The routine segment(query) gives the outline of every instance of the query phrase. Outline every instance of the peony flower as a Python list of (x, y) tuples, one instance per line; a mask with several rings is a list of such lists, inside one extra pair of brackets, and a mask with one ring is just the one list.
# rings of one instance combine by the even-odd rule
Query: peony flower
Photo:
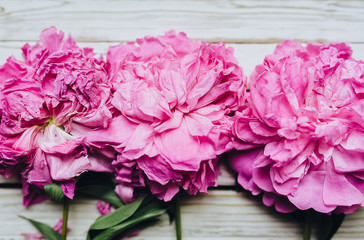
[(193, 41), (184, 34), (171, 31), (159, 37), (146, 37), (133, 42), (109, 48), (107, 59), (108, 71), (113, 90), (112, 105), (116, 108), (115, 117), (109, 127), (89, 135), (86, 140), (97, 147), (106, 145), (113, 146), (119, 153), (117, 158), (113, 163), (119, 183), (116, 190), (123, 200), (128, 202), (132, 199), (135, 187), (148, 186), (153, 194), (166, 201), (171, 200), (181, 188), (192, 194), (199, 192), (207, 192), (208, 186), (215, 186), (218, 172), (216, 164), (218, 155), (232, 149), (229, 114), (237, 109), (244, 96), (246, 80), (235, 58), (231, 47), (226, 48), (223, 43), (217, 44), (210, 44), (200, 41)]
[(23, 179), (24, 204), (29, 205), (43, 200), (45, 196), (39, 195), (44, 185), (57, 181), (62, 183), (62, 188), (66, 196), (72, 199), (75, 185), (75, 177), (86, 171), (95, 171), (108, 172), (112, 171), (110, 156), (96, 153), (85, 145), (85, 136), (80, 135), (91, 131), (96, 128), (107, 127), (112, 117), (108, 104), (110, 97), (110, 87), (102, 58), (95, 58), (92, 49), (80, 49), (71, 36), (62, 42), (64, 34), (53, 27), (43, 31), (40, 36), (40, 43), (33, 46), (26, 44), (23, 48), (23, 61), (10, 57), (0, 70), (0, 173), (6, 176), (21, 174)]
[(344, 213), (351, 213), (364, 204), (364, 142), (364, 62), (355, 60), (351, 56), (352, 51), (349, 46), (343, 43), (319, 44), (308, 44), (305, 48), (295, 41), (286, 41), (277, 47), (273, 55), (266, 56), (264, 64), (257, 66), (251, 77), (251, 85), (249, 102), (250, 106), (243, 109), (237, 114), (233, 129), (234, 134), (237, 138), (235, 142), (236, 151), (231, 156), (231, 166), (239, 173), (238, 181), (244, 188), (256, 195), (263, 192), (263, 202), (269, 206), (274, 205), (279, 212), (290, 212), (297, 209), (305, 210), (311, 208), (323, 213), (339, 212)]

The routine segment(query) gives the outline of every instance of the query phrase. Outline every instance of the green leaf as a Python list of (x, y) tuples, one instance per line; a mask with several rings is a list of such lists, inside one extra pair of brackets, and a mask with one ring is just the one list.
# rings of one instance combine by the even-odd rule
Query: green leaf
[(60, 184), (54, 183), (46, 185), (44, 187), (45, 192), (49, 195), (51, 199), (52, 199), (58, 202), (61, 202), (65, 197), (65, 196), (61, 187)]
[(46, 224), (21, 216), (18, 216), (26, 220), (32, 224), (47, 240), (61, 240), (61, 235), (50, 226)]
[(155, 198), (156, 197), (152, 196), (153, 198), (151, 198), (147, 196), (143, 202), (143, 206), (137, 210), (133, 217), (138, 217), (145, 214), (146, 213), (152, 210), (161, 209), (166, 209), (165, 204), (165, 203), (160, 200), (156, 199)]
[(120, 207), (124, 205), (117, 194), (115, 193), (114, 186), (110, 185), (87, 185), (89, 186), (85, 186), (76, 188), (76, 191), (83, 194), (89, 195), (109, 203), (116, 207)]
[(142, 203), (144, 199), (144, 197), (143, 197), (139, 199), (130, 204), (121, 206), (118, 209), (111, 213), (100, 217), (92, 224), (89, 230), (99, 230), (108, 228), (116, 225), (122, 222), (130, 217), (135, 213)]
[(151, 203), (153, 204), (151, 205), (146, 206), (146, 208), (143, 208), (143, 214), (138, 214), (138, 216), (134, 217), (127, 221), (120, 224), (107, 229), (107, 230), (103, 231), (92, 239), (94, 240), (98, 240), (111, 239), (119, 234), (120, 234), (125, 230), (137, 224), (142, 222), (159, 216), (165, 213), (167, 209), (159, 207), (158, 208), (150, 207), (155, 204)]

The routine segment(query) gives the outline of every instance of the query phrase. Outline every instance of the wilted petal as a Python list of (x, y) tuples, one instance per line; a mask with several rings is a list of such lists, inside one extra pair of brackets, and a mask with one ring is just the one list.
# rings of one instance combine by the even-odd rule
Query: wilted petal
[(74, 195), (74, 193), (76, 185), (76, 181), (73, 179), (65, 182), (63, 182), (61, 183), (61, 187), (65, 196), (70, 199), (73, 199)]
[(53, 180), (60, 181), (66, 181), (75, 177), (86, 171), (90, 168), (91, 164), (88, 158), (84, 156), (78, 157), (66, 155), (58, 154), (45, 154), (47, 162), (49, 166), (51, 177)]

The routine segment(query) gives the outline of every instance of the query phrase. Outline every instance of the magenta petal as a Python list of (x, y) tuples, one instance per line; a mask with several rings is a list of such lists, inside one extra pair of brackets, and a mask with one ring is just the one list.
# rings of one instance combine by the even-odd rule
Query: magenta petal
[(74, 179), (69, 181), (63, 182), (62, 181), (61, 186), (64, 194), (67, 198), (72, 199), (73, 199), (74, 195), (75, 188), (76, 184), (76, 182)]
[(169, 164), (161, 157), (160, 156), (152, 158), (145, 156), (141, 157), (137, 160), (138, 165), (144, 172), (150, 180), (160, 183), (162, 185), (166, 185), (169, 181), (173, 181), (178, 182), (182, 180), (182, 176), (181, 173), (175, 172), (173, 170)]
[(102, 215), (106, 215), (110, 213), (111, 213), (111, 207), (109, 203), (107, 202), (97, 201), (97, 208), (100, 214)]
[(252, 174), (254, 183), (261, 189), (268, 192), (274, 192), (274, 189), (270, 174), (270, 165), (266, 165), (268, 166), (257, 167), (253, 169)]
[(153, 181), (149, 182), (150, 189), (153, 194), (157, 195), (159, 199), (161, 199), (165, 201), (170, 201), (179, 191), (179, 186), (178, 186), (174, 183), (169, 183), (166, 185), (160, 185), (159, 183), (151, 182)]
[(66, 181), (75, 177), (88, 170), (91, 164), (88, 158), (84, 156), (78, 157), (76, 157), (72, 155), (50, 154), (45, 154), (47, 162), (48, 163), (52, 179), (58, 181)]
[(280, 212), (287, 213), (293, 212), (294, 211), (298, 209), (290, 202), (289, 201), (286, 196), (281, 196), (274, 193), (265, 192), (263, 196), (263, 203), (267, 206), (272, 206), (274, 205), (276, 210)]
[[(334, 165), (334, 167), (337, 172), (345, 173), (346, 172), (359, 172), (364, 171), (364, 161), (363, 163), (364, 156), (364, 152), (360, 152), (348, 150), (341, 147), (338, 147), (333, 151), (332, 158)], [(347, 160), (350, 159), (350, 161)]]
[(157, 147), (161, 153), (165, 156), (165, 158), (169, 163), (173, 169), (178, 170), (189, 171), (196, 171), (200, 165), (201, 159), (213, 159), (216, 157), (216, 153), (211, 145), (206, 144), (197, 137), (192, 136), (189, 131), (186, 121), (182, 121), (180, 127), (163, 133), (156, 140)]
[(29, 172), (28, 173), (27, 180), (28, 178), (27, 182), (39, 187), (43, 187), (45, 185), (52, 183), (52, 181), (50, 175), (48, 164), (47, 164), (44, 152), (43, 152), (39, 149), (37, 149), (35, 153), (33, 159), (32, 157), (33, 162), (32, 166)]
[(255, 195), (259, 194), (261, 191), (252, 180), (252, 176), (253, 172), (252, 164), (259, 155), (262, 155), (263, 151), (263, 149), (255, 149), (257, 150), (242, 152), (231, 152), (230, 157), (230, 164), (234, 171), (238, 172), (239, 173), (238, 178), (238, 183), (245, 189), (250, 191)]
[(169, 120), (163, 122), (163, 123), (153, 129), (157, 132), (160, 133), (161, 133), (167, 130), (174, 129), (179, 127), (182, 121), (183, 117), (183, 113), (177, 110), (176, 110), (173, 115)]
[(123, 116), (115, 117), (107, 128), (101, 128), (91, 131), (87, 130), (88, 132), (83, 133), (82, 126), (73, 127), (74, 129), (79, 128), (81, 131), (81, 135), (84, 134), (86, 135), (86, 141), (90, 144), (97, 147), (115, 146), (125, 147), (126, 143), (131, 137), (135, 130), (138, 124), (133, 123)]
[(343, 150), (350, 150), (360, 152), (364, 152), (364, 132), (362, 131), (353, 131), (349, 133), (347, 138), (343, 141), (342, 141), (340, 145), (345, 149)]
[(126, 144), (125, 148), (124, 149), (124, 155), (128, 155), (129, 158), (137, 158), (144, 154), (150, 155), (154, 155), (153, 154), (149, 154), (145, 151), (149, 150), (146, 146), (150, 145), (150, 139), (153, 133), (153, 130), (151, 126), (146, 124), (141, 124), (136, 127), (134, 132), (130, 137)]
[(296, 207), (302, 210), (306, 210), (312, 208), (319, 212), (328, 213), (334, 210), (337, 207), (334, 205), (325, 205), (323, 198), (323, 187), (325, 179), (325, 173), (321, 171), (312, 171), (307, 174), (305, 178), (302, 179), (298, 188), (294, 196), (289, 195), (288, 198)]
[(20, 61), (16, 60), (14, 56), (12, 56), (7, 59), (7, 61), (4, 65), (0, 66), (0, 76), (1, 86), (11, 79), (20, 79), (24, 77), (28, 74), (28, 72), (30, 69), (27, 65)]
[(362, 193), (353, 185), (348, 181), (344, 175), (336, 173), (333, 164), (329, 162), (328, 167), (328, 173), (326, 176), (325, 181), (323, 187), (323, 199), (326, 205), (332, 205), (349, 206), (358, 205), (364, 202), (364, 197)]
[(56, 52), (54, 51), (58, 51), (61, 47), (61, 45), (64, 35), (64, 34), (61, 30), (58, 34), (57, 31), (58, 30), (54, 27), (50, 27), (50, 28), (43, 30), (40, 36), (40, 40), (43, 45), (51, 51)]
[(134, 195), (134, 187), (129, 186), (121, 184), (118, 184), (115, 189), (115, 191), (122, 201), (123, 203), (127, 204), (133, 202), (135, 200)]
[(44, 191), (44, 190), (31, 184), (29, 184), (23, 177), (22, 182), (22, 186), (23, 200), (23, 204), (24, 206), (28, 206), (40, 203), (50, 198), (48, 196)]
[(207, 136), (213, 127), (213, 125), (211, 121), (207, 118), (198, 114), (196, 114), (192, 113), (185, 117), (185, 119), (188, 129), (189, 133), (193, 136)]
[(44, 152), (52, 154), (70, 154), (78, 147), (82, 146), (84, 139), (82, 138), (75, 138), (71, 135), (66, 133), (66, 132), (52, 124), (48, 126), (47, 126), (44, 131), (44, 135), (42, 137), (42, 141), (40, 145), (41, 148)]
[(26, 130), (26, 131), (22, 133), (20, 138), (14, 143), (13, 148), (14, 150), (18, 151), (21, 155), (26, 154), (27, 154), (32, 150), (33, 150), (36, 144), (36, 142), (38, 138), (39, 128), (35, 127), (33, 127)]
[(89, 160), (91, 165), (88, 169), (89, 171), (100, 172), (113, 172), (113, 169), (111, 165), (111, 161), (115, 159), (111, 158), (111, 160), (109, 157), (102, 154), (103, 153), (99, 153), (97, 154), (92, 154), (88, 156), (88, 160)]
[(107, 127), (111, 121), (112, 116), (109, 110), (106, 106), (104, 106), (92, 111), (90, 111), (88, 115), (75, 117), (73, 120), (85, 126), (90, 127), (96, 127), (100, 126)]

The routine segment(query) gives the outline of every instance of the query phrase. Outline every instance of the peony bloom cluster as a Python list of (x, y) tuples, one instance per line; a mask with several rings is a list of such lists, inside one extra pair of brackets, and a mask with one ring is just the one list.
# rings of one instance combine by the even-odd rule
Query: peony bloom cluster
[(226, 48), (223, 43), (211, 44), (201, 41), (193, 41), (184, 34), (171, 31), (160, 37), (146, 37), (137, 41), (110, 47), (107, 56), (108, 73), (113, 94), (111, 102), (115, 109), (113, 121), (108, 128), (91, 133), (86, 141), (94, 147), (112, 146), (118, 151), (117, 159), (112, 163), (119, 182), (117, 192), (124, 201), (132, 201), (135, 187), (148, 186), (153, 194), (166, 201), (171, 200), (181, 188), (192, 194), (207, 192), (208, 187), (217, 185), (217, 156), (232, 149), (231, 124), (230, 114), (236, 110), (244, 98), (246, 79), (233, 54), (232, 48)]
[(106, 68), (102, 58), (95, 58), (91, 48), (79, 48), (70, 36), (63, 42), (64, 34), (53, 27), (43, 31), (40, 36), (40, 43), (33, 46), (27, 44), (23, 46), (23, 60), (18, 60), (11, 56), (4, 65), (0, 67), (0, 173), (6, 177), (16, 174), (21, 174), (23, 183), (24, 205), (34, 204), (44, 200), (46, 196), (42, 190), (45, 185), (56, 181), (61, 183), (63, 191), (67, 197), (72, 198), (74, 193), (75, 183), (75, 177), (86, 171), (112, 172), (111, 160), (115, 156), (107, 150), (94, 152), (86, 144), (86, 133), (96, 128), (107, 127), (112, 120), (112, 116), (108, 106), (111, 96), (111, 86), (108, 81)]
[(217, 161), (219, 155), (233, 148), (231, 128), (234, 113), (245, 100), (246, 79), (233, 54), (232, 48), (226, 48), (223, 43), (213, 44), (189, 39), (182, 33), (169, 32), (157, 38), (148, 37), (109, 48), (106, 64), (88, 48), (79, 48), (70, 36), (63, 42), (64, 34), (53, 27), (43, 31), (40, 36), (40, 43), (33, 46), (26, 44), (23, 48), (23, 61), (10, 57), (0, 69), (0, 174), (5, 176), (20, 175), (23, 183), (24, 205), (38, 203), (47, 198), (43, 189), (45, 185), (55, 182), (60, 182), (64, 193), (68, 198), (73, 198), (77, 176), (87, 171), (93, 171), (114, 173), (119, 184), (115, 190), (125, 202), (133, 201), (134, 188), (148, 186), (153, 194), (166, 201), (171, 200), (181, 188), (192, 194), (207, 192), (208, 187), (215, 186), (218, 172)]
[(303, 210), (312, 208), (319, 212), (328, 213), (334, 212), (350, 213), (356, 210), (358, 206), (364, 205), (364, 66), (364, 62), (355, 60), (351, 56), (352, 52), (349, 46), (343, 43), (321, 44), (308, 44), (305, 48), (295, 41), (286, 41), (276, 48), (274, 54), (266, 57), (263, 65), (257, 66), (251, 78), (249, 105), (236, 114), (236, 120), (233, 126), (233, 132), (236, 137), (235, 146), (239, 150), (231, 154), (231, 165), (239, 173), (238, 182), (246, 189), (256, 195), (263, 192), (263, 200), (266, 205), (274, 205), (279, 212), (290, 212), (297, 208)]

